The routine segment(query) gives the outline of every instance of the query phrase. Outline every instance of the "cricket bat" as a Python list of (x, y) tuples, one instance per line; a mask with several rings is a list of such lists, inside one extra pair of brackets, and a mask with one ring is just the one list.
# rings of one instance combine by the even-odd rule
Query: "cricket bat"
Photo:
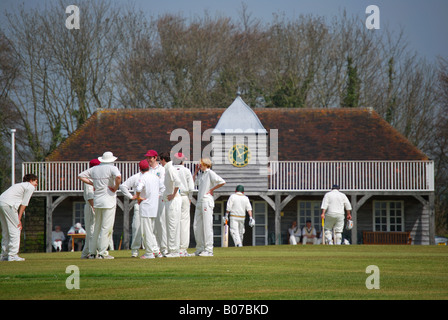
[(223, 245), (223, 247), (228, 247), (229, 231), (229, 227), (227, 223), (227, 222), (226, 220), (224, 227)]

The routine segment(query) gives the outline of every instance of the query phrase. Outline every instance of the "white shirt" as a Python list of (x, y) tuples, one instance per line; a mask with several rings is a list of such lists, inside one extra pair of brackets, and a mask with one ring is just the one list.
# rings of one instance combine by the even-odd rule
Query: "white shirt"
[(82, 177), (90, 179), (93, 183), (94, 189), (94, 208), (113, 208), (116, 204), (116, 192), (112, 192), (108, 187), (115, 187), (115, 178), (121, 176), (121, 174), (117, 167), (110, 163), (101, 163), (101, 164), (88, 169), (80, 173), (78, 177)]
[(63, 241), (65, 240), (65, 236), (63, 232), (62, 231), (56, 232), (58, 231), (52, 231), (52, 242), (56, 241), (54, 240), (59, 240)]
[(290, 236), (300, 237), (301, 236), (301, 232), (299, 226), (295, 226), (297, 227), (291, 228), (288, 229)]
[(17, 210), (20, 205), (28, 206), (30, 200), (32, 195), (36, 188), (29, 182), (23, 182), (15, 184), (10, 187), (0, 195), (0, 201), (7, 204), (11, 206)]
[(133, 197), (129, 190), (132, 189), (136, 190), (135, 189), (139, 183), (142, 176), (143, 175), (142, 172), (138, 172), (140, 173), (137, 173), (128, 178), (126, 181), (121, 184), (119, 188), (122, 193), (127, 197), (130, 199)]
[(149, 172), (145, 172), (141, 177), (135, 191), (140, 192), (140, 197), (145, 199), (140, 204), (140, 213), (142, 217), (146, 217), (153, 218), (157, 217), (158, 208), (159, 202), (159, 191), (163, 185), (162, 180), (155, 175)]
[[(165, 176), (165, 168), (160, 164), (159, 164), (154, 168), (150, 166), (149, 172), (156, 175), (161, 181), (164, 182)], [(162, 187), (159, 193), (160, 196), (162, 196), (165, 190), (165, 186), (162, 182)]]
[(180, 193), (182, 196), (187, 196), (191, 199), (194, 189), (194, 183), (192, 175), (189, 169), (182, 165), (174, 165), (174, 168), (177, 169), (178, 175), (179, 177), (181, 182)]
[(240, 192), (236, 192), (230, 196), (227, 202), (226, 212), (227, 211), (231, 213), (229, 214), (233, 217), (241, 218), (245, 218), (246, 212), (247, 211), (251, 211), (252, 207), (249, 199), (247, 196)]
[[(181, 181), (179, 177), (178, 172), (174, 167), (171, 160), (165, 164), (164, 169), (165, 167), (165, 175), (164, 180), (165, 190), (163, 195), (163, 199), (167, 201), (168, 201), (167, 196), (173, 194), (175, 188), (179, 188), (180, 190), (181, 185)], [(176, 197), (179, 193), (179, 190), (175, 195)]]
[(343, 215), (345, 214), (344, 209), (348, 210), (352, 210), (350, 202), (345, 194), (340, 192), (336, 189), (326, 193), (323, 199), (322, 203), (321, 208), (326, 210), (326, 214), (332, 216)]
[(198, 187), (198, 192), (197, 201), (201, 201), (208, 191), (212, 188), (220, 184), (225, 183), (224, 179), (223, 179), (212, 170), (211, 169), (207, 169), (207, 170), (201, 173), (199, 172), (195, 181), (195, 183)]
[(83, 196), (85, 201), (88, 202), (88, 200), (90, 200), (94, 199), (94, 187), (91, 185), (84, 183), (84, 185)]
[(81, 228), (77, 230), (76, 229), (74, 226), (72, 226), (67, 233), (68, 235), (72, 234), (76, 234), (76, 232), (77, 231), (78, 231), (77, 233), (80, 234), (86, 234), (85, 228), (84, 230), (81, 226)]

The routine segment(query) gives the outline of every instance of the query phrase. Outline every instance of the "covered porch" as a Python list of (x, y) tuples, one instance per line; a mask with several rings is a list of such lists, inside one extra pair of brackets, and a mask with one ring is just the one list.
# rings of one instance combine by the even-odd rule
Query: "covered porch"
[[(281, 232), (281, 211), (294, 199), (303, 195), (321, 197), (330, 189), (332, 184), (336, 183), (340, 185), (342, 191), (350, 198), (353, 209), (352, 214), (354, 222), (354, 227), (352, 231), (352, 242), (357, 243), (358, 212), (362, 205), (374, 196), (410, 196), (418, 200), (423, 206), (427, 216), (429, 227), (429, 240), (434, 239), (434, 161), (426, 161), (268, 161), (267, 189), (254, 192), (247, 192), (247, 196), (259, 196), (272, 208), (274, 215), (275, 243), (279, 244)], [(39, 184), (34, 196), (46, 197), (46, 245), (47, 251), (51, 251), (51, 233), (53, 225), (53, 212), (60, 203), (70, 197), (82, 197), (83, 189), (82, 182), (77, 179), (79, 173), (88, 168), (88, 161), (56, 161), (52, 162), (23, 162), (22, 167), (22, 174), (33, 173), (39, 177)], [(117, 206), (124, 212), (123, 225), (123, 248), (128, 248), (130, 236), (129, 216), (134, 204), (127, 199), (117, 200)], [(122, 174), (123, 181), (138, 172), (138, 161), (117, 161), (115, 164)], [(185, 164), (192, 172), (195, 162), (190, 161)], [(229, 196), (230, 193), (216, 193), (215, 198)]]

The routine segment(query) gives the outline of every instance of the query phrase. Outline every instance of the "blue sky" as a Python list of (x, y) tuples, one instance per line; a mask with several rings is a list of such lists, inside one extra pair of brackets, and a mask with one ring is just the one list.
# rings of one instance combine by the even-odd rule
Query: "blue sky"
[[(184, 0), (112, 0), (124, 4), (134, 2), (137, 8), (141, 9), (149, 15), (156, 16), (167, 13), (179, 13), (187, 17), (202, 16), (206, 9), (212, 16), (216, 14), (237, 18), (244, 2), (247, 6), (248, 12), (252, 14), (252, 17), (268, 23), (272, 20), (273, 14), (280, 13), (290, 18), (297, 17), (302, 14), (310, 14), (322, 16), (329, 18), (339, 14), (342, 10), (346, 10), (349, 15), (353, 15), (363, 21), (369, 16), (365, 12), (367, 5), (377, 5), (380, 10), (381, 29), (374, 32), (381, 32), (386, 29), (396, 31), (403, 29), (410, 50), (417, 52), (420, 57), (424, 57), (429, 61), (434, 61), (438, 55), (448, 59), (448, 0), (442, 0), (315, 0)], [(6, 9), (11, 10), (23, 1), (30, 8), (41, 5), (46, 2), (42, 0), (0, 0), (0, 9), (2, 13)], [(76, 5), (76, 0), (63, 1), (68, 5), (72, 4)], [(62, 23), (65, 23), (66, 14), (62, 11)], [(0, 24), (4, 20), (0, 16)]]

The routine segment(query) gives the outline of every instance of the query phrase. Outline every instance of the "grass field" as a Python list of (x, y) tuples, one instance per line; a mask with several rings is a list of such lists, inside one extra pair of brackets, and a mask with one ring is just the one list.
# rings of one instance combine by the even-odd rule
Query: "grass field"
[[(23, 299), (28, 300), (127, 300), (131, 299), (174, 300), (298, 300), (306, 299), (321, 300), (355, 299), (360, 300), (441, 300), (448, 299), (448, 246), (295, 246), (270, 246), (234, 248), (215, 248), (214, 257), (166, 258), (143, 260), (130, 257), (130, 251), (113, 251), (114, 260), (80, 260), (80, 252), (44, 253), (19, 254), (27, 260), (23, 262), (0, 262), (0, 299), (5, 300)], [(380, 289), (366, 289), (366, 280), (371, 274), (366, 272), (366, 268), (373, 264), (379, 268)], [(78, 266), (80, 289), (67, 290), (66, 281), (72, 274), (65, 271), (70, 265)]]

